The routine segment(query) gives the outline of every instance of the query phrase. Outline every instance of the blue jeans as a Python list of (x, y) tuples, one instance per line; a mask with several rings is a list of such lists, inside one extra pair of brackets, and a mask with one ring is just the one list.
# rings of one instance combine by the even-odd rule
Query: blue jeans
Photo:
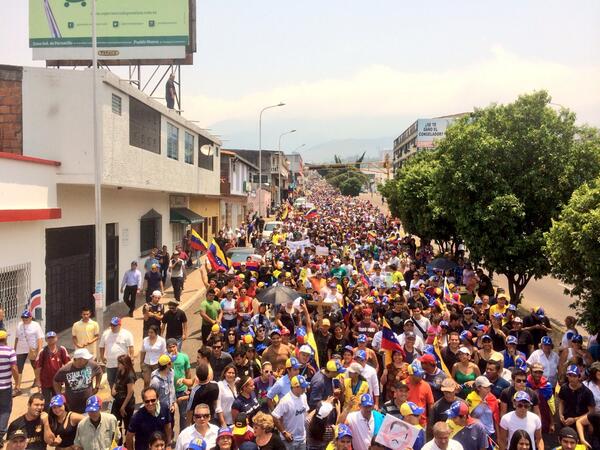
[(7, 429), (10, 416), (12, 409), (13, 400), (12, 393), (12, 387), (5, 389), (0, 389), (0, 440), (4, 440)]
[(286, 448), (286, 450), (305, 450), (306, 448), (306, 441), (296, 441), (288, 442), (287, 440), (283, 439), (284, 444)]
[(116, 381), (118, 370), (118, 368), (106, 368), (106, 372), (107, 380), (111, 389), (113, 389), (112, 388)]

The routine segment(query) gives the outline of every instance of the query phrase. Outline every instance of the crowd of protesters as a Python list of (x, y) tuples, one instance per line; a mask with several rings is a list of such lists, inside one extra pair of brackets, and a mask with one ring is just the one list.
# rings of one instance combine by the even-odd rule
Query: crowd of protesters
[[(266, 241), (261, 235), (264, 219), (256, 216), (243, 231), (221, 233), (222, 246), (254, 244), (256, 254), (241, 263), (211, 269), (206, 295), (195, 308), (202, 317), (201, 329), (188, 331), (186, 314), (177, 306), (185, 277), (177, 263), (189, 265), (186, 253), (193, 251), (193, 236), (187, 235), (183, 247), (171, 255), (153, 254), (143, 280), (134, 264), (124, 282), (124, 296), (133, 313), (131, 300), (146, 287), (143, 342), (138, 344), (115, 316), (108, 329), (101, 334), (87, 309), (73, 329), (74, 351), (70, 356), (51, 331), (44, 337), (24, 311), (14, 347), (7, 345), (8, 334), (0, 329), (0, 431), (9, 449), (43, 449), (51, 447), (98, 450), (124, 448), (139, 450), (171, 448), (178, 450), (342, 450), (393, 449), (478, 450), (600, 449), (600, 371), (598, 335), (584, 337), (575, 317), (566, 317), (562, 333), (552, 325), (541, 306), (526, 312), (514, 305), (481, 269), (471, 265), (463, 246), (456, 255), (440, 255), (450, 264), (436, 269), (433, 247), (402, 234), (401, 224), (363, 199), (344, 197), (323, 181), (314, 181), (305, 192), (315, 208), (305, 209), (284, 205), (277, 214), (282, 223)], [(13, 393), (20, 393), (20, 375), (28, 358), (34, 366), (40, 392), (30, 395), (26, 412), (8, 424)], [(177, 286), (174, 300), (161, 304), (166, 265)], [(182, 353), (182, 340), (195, 331), (200, 337), (196, 355)], [(136, 398), (135, 348), (141, 348), (140, 360), (144, 389)], [(111, 393), (109, 409), (98, 395), (104, 366)], [(288, 301), (274, 301), (265, 294), (280, 286)], [(35, 341), (36, 355), (25, 343)]]

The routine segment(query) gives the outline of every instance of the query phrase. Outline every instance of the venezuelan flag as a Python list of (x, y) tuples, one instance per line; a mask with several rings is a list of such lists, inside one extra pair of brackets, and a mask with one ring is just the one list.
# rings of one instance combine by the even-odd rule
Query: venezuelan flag
[[(217, 267), (212, 266), (217, 270), (221, 270), (225, 271), (229, 270), (230, 266), (230, 260), (226, 257), (224, 253), (216, 241), (213, 239), (209, 247), (209, 252), (213, 255), (214, 259), (214, 263), (215, 263)], [(211, 264), (213, 263), (213, 259), (211, 259)]]
[(376, 231), (372, 230), (367, 233), (369, 241), (375, 241), (377, 239), (377, 235)]
[(196, 231), (192, 229), (190, 242), (190, 246), (194, 249), (199, 251), (206, 252), (208, 251), (208, 244)]
[(316, 208), (311, 208), (304, 216), (305, 219), (312, 219), (317, 217), (318, 215)]
[(281, 214), (281, 220), (285, 220), (288, 218), (289, 212), (289, 206), (287, 203), (283, 205), (283, 210)]

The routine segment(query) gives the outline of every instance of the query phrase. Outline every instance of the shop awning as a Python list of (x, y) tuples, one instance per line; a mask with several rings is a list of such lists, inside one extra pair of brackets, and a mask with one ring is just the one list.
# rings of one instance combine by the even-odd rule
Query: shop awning
[(170, 223), (178, 223), (187, 225), (190, 224), (196, 224), (204, 222), (204, 217), (187, 208), (170, 208)]

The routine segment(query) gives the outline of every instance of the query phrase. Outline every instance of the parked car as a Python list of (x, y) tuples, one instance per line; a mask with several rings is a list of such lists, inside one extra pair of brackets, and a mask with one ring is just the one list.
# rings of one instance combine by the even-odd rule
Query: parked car
[(280, 228), (283, 224), (283, 222), (279, 221), (269, 221), (271, 222), (266, 222), (263, 229), (262, 236), (264, 239), (269, 240), (275, 228)]

